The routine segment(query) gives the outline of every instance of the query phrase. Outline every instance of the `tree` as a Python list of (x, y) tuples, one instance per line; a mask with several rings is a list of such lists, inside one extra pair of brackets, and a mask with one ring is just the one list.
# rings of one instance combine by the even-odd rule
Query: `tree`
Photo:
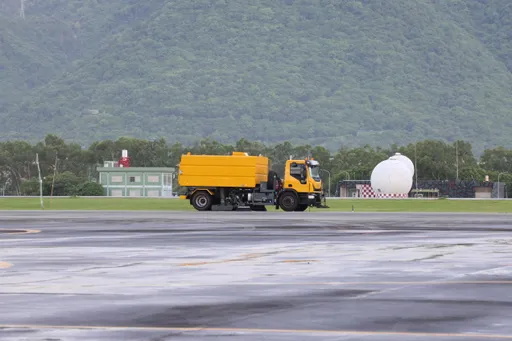
[(365, 146), (353, 149), (345, 147), (340, 148), (334, 157), (332, 163), (332, 167), (338, 171), (335, 178), (337, 182), (339, 178), (345, 178), (345, 170), (349, 173), (351, 179), (370, 179), (371, 173), (374, 167), (380, 162), (390, 157), (390, 151), (379, 148), (374, 148), (366, 144)]
[(512, 150), (501, 147), (490, 149), (485, 150), (481, 158), (480, 165), (485, 168), (499, 172), (512, 172)]
[(78, 187), (85, 180), (79, 177), (72, 173), (68, 171), (60, 173), (55, 176), (55, 181), (53, 181), (53, 175), (45, 177), (43, 184), (43, 194), (47, 196), (52, 195), (52, 184), (53, 186), (53, 196), (72, 196), (77, 195)]

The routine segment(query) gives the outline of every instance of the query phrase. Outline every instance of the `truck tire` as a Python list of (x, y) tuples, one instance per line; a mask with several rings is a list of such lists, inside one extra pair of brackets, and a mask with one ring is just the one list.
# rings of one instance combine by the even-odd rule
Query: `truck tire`
[(297, 195), (293, 192), (284, 192), (281, 196), (279, 200), (279, 204), (280, 208), (284, 211), (289, 212), (295, 211), (298, 207), (298, 199)]
[(301, 212), (306, 211), (309, 206), (306, 204), (301, 204), (297, 207), (296, 211), (300, 211)]
[(192, 197), (192, 204), (195, 209), (199, 211), (207, 211), (211, 210), (213, 199), (209, 193), (205, 191), (200, 191), (195, 193)]

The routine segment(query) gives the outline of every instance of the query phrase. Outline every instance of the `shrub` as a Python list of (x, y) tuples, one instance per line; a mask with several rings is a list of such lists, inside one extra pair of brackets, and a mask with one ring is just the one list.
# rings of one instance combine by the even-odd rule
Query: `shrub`
[(104, 194), (104, 189), (102, 185), (98, 183), (88, 181), (90, 182), (85, 182), (81, 184), (77, 187), (76, 195), (81, 196), (103, 196)]

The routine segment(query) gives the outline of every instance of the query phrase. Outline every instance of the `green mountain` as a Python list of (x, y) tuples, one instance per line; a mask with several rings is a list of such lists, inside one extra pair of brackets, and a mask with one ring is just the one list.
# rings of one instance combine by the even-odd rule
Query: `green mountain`
[(8, 0), (0, 10), (0, 132), (3, 138), (40, 139), (50, 132), (84, 143), (123, 135), (145, 138), (163, 137), (170, 141), (189, 143), (208, 137), (225, 143), (244, 138), (270, 143), (288, 140), (297, 143), (308, 142), (334, 148), (365, 144), (378, 145), (401, 144), (427, 138), (470, 141), (477, 152), (497, 145), (512, 146), (511, 126), (512, 90), (512, 7), (507, 0), (472, 1), (424, 0), (245, 0), (237, 1), (215, 0), (174, 1), (154, 0), (25, 0), (25, 19), (19, 16), (19, 0)]

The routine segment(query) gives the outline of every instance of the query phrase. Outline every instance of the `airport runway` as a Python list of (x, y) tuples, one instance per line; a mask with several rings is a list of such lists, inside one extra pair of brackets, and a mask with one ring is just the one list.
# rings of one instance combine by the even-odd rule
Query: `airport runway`
[(0, 212), (0, 341), (81, 340), (145, 340), (149, 341), (186, 340), (379, 340), (512, 340), (512, 215), (474, 214), (422, 214), (305, 212), (301, 213), (251, 212), (39, 212), (14, 212)]

